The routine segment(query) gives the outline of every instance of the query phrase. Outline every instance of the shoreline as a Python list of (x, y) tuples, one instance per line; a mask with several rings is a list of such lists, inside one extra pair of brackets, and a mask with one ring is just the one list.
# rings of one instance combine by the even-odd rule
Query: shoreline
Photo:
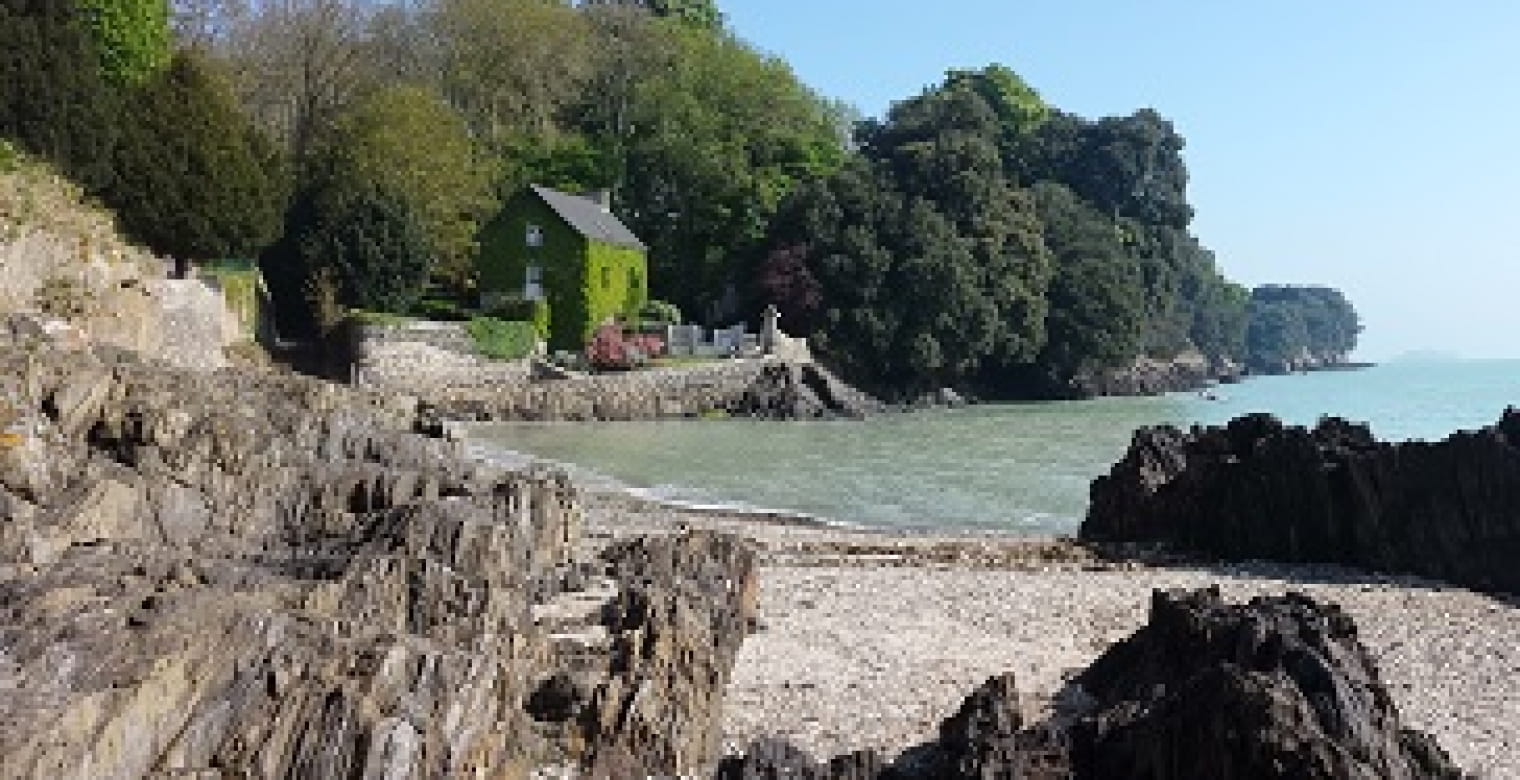
[[(1155, 547), (1101, 548), (1065, 536), (854, 527), (794, 513), (673, 502), (635, 493), (612, 481), (595, 485), (571, 476), (584, 501), (584, 545), (594, 549), (628, 538), (706, 530), (748, 538), (760, 555), (757, 625), (741, 646), (725, 692), (723, 750), (733, 755), (761, 736), (785, 738), (816, 755), (827, 756), (872, 747), (889, 756), (932, 738), (938, 723), (988, 677), (1012, 671), (1018, 680), (1027, 716), (1046, 712), (1067, 678), (1144, 623), (1152, 590), (1219, 585), (1230, 602), (1296, 591), (1339, 605), (1351, 615), (1407, 725), (1432, 733), (1463, 769), (1479, 777), (1520, 777), (1520, 598), (1485, 594), (1419, 577), (1371, 573), (1347, 567), (1264, 562), (1224, 563), (1169, 554)], [(551, 462), (520, 452), (522, 467)]]

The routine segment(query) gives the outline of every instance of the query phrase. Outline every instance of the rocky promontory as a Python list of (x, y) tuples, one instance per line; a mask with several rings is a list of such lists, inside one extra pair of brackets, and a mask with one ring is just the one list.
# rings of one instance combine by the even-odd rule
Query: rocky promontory
[(1196, 427), (1189, 432), (1166, 426), (1138, 430), (1125, 457), (1091, 486), (1091, 508), (1080, 530), (1081, 539), (1102, 542), (1164, 542), (1179, 548), (1234, 559), (1340, 563), (1382, 571), (1416, 574), (1480, 589), (1520, 592), (1520, 450), (1520, 410), (1508, 409), (1494, 426), (1456, 433), (1440, 442), (1379, 442), (1367, 427), (1328, 417), (1313, 428), (1285, 425), (1269, 415), (1247, 415), (1220, 427)]
[(717, 753), (723, 685), (753, 615), (754, 551), (733, 537), (697, 532), (610, 545), (591, 544), (581, 533), (582, 511), (573, 486), (552, 471), (501, 472), (463, 459), (453, 444), (409, 433), (414, 411), (388, 399), (294, 376), (251, 371), (189, 372), (109, 351), (61, 350), (33, 342), (0, 346), (0, 397), (5, 403), (0, 458), (0, 733), (0, 776), (83, 778), (181, 775), (281, 777), (522, 777), (554, 767), (605, 777), (706, 773)]

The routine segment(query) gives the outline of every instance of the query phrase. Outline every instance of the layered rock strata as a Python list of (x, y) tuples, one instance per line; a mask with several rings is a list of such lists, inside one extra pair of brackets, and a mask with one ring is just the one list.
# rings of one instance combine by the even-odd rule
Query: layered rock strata
[(1092, 485), (1090, 510), (1080, 529), (1081, 539), (1100, 542), (1156, 541), (1227, 558), (1338, 563), (1391, 572), (1417, 574), (1479, 589), (1520, 592), (1520, 449), (1520, 411), (1508, 409), (1497, 424), (1475, 431), (1459, 432), (1440, 442), (1379, 443), (1366, 427), (1328, 417), (1313, 429), (1285, 425), (1269, 415), (1246, 415), (1222, 427), (1202, 427), (1186, 432), (1167, 426), (1139, 430), (1124, 458)]
[(1245, 605), (1225, 605), (1216, 589), (1154, 593), (1148, 625), (1111, 648), (1075, 677), (1044, 718), (1031, 723), (1011, 674), (992, 678), (941, 724), (937, 739), (907, 751), (890, 764), (872, 752), (856, 753), (821, 763), (785, 743), (765, 740), (720, 765), (718, 777), (730, 780), (788, 777), (804, 780), (916, 780), (920, 778), (1210, 778), (1458, 778), (1462, 774), (1428, 735), (1405, 729), (1370, 657), (1357, 639), (1355, 624), (1338, 609), (1295, 594), (1255, 599)]
[(454, 445), (408, 433), (415, 411), (406, 404), (290, 376), (230, 372), (194, 374), (142, 363), (127, 353), (62, 352), (34, 345), (0, 347), (0, 428), (0, 776), (82, 778), (181, 775), (275, 777), (526, 777), (549, 766), (603, 777), (705, 774), (715, 758), (721, 691), (752, 610), (754, 557), (747, 545), (717, 534), (697, 533), (629, 543), (587, 556), (580, 544), (581, 511), (573, 488), (557, 473), (502, 473), (461, 459)]

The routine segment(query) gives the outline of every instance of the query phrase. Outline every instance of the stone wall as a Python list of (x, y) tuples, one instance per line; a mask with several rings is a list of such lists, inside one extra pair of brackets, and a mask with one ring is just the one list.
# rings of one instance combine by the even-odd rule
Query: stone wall
[(507, 421), (618, 421), (707, 416), (713, 414), (774, 419), (795, 419), (825, 417), (857, 417), (885, 409), (881, 403), (840, 381), (821, 366), (770, 357), (714, 361), (686, 366), (597, 375), (576, 374), (497, 387), (486, 393), (468, 390), (426, 397), (420, 416), (424, 423)]
[(445, 418), (481, 421), (512, 420), (629, 420), (700, 416), (719, 410), (728, 411), (755, 387), (766, 367), (776, 363), (763, 359), (716, 360), (687, 366), (605, 374), (574, 374), (561, 378), (498, 386), (489, 393), (462, 391), (428, 398), (440, 415)]
[(463, 322), (408, 321), (382, 324), (351, 321), (343, 325), (335, 340), (340, 364), (347, 366), (346, 375), (353, 384), (429, 397), (448, 397), (463, 391), (479, 391), (526, 383), (530, 374), (529, 361), (498, 361), (486, 359), (477, 352), (474, 340)]

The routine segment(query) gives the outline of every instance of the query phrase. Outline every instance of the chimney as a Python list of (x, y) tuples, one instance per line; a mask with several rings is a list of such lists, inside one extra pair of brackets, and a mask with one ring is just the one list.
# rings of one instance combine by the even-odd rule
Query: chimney
[(585, 197), (595, 203), (605, 212), (610, 212), (611, 200), (611, 193), (610, 189), (597, 189), (592, 190), (585, 194)]

